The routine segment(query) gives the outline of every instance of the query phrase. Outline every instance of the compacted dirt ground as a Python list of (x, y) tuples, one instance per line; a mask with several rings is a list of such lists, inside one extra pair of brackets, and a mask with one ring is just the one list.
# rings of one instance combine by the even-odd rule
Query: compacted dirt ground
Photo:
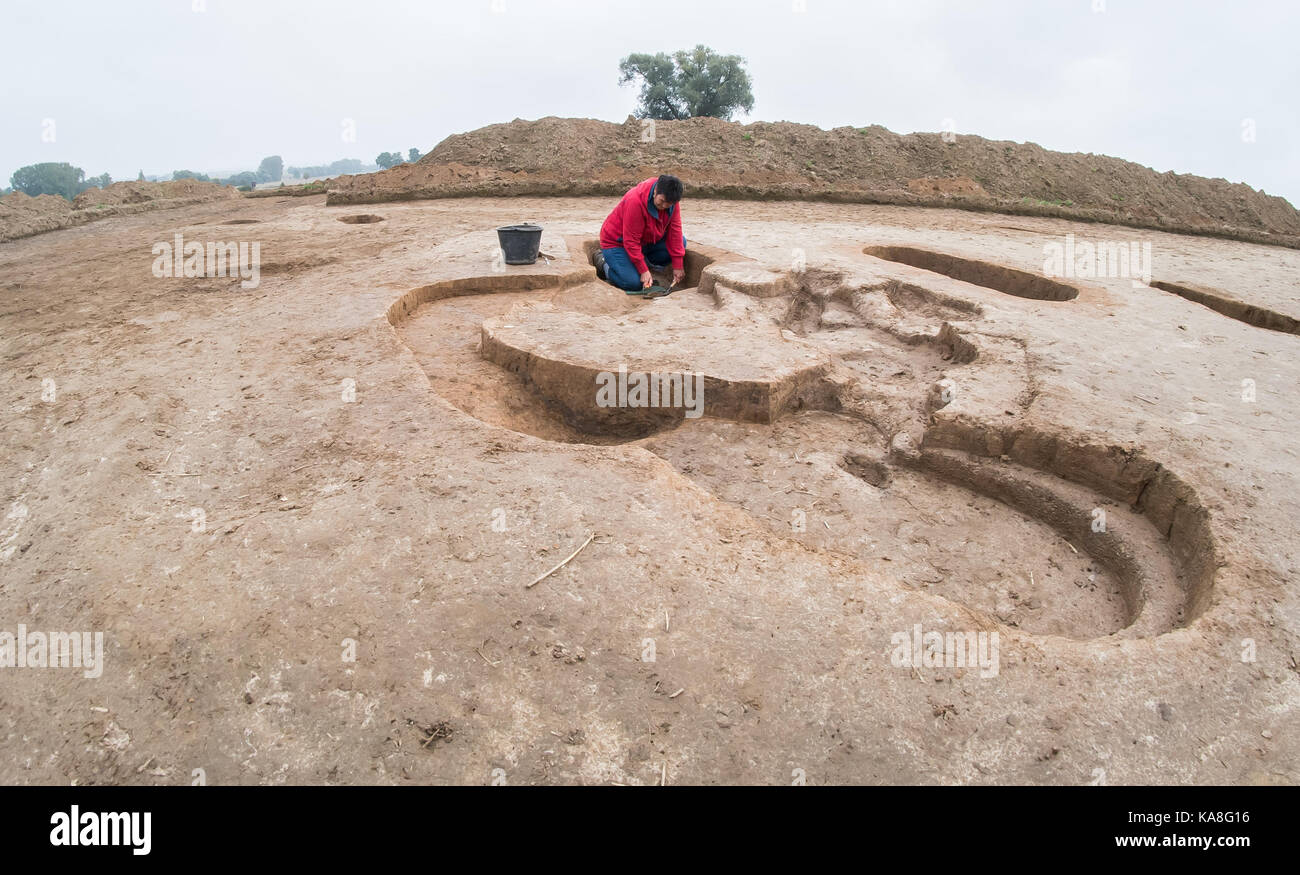
[[(657, 301), (627, 296), (595, 280), (588, 255), (609, 199), (472, 199), (329, 207), (321, 197), (238, 199), (120, 217), (0, 245), (0, 479), (0, 663), (6, 633), (102, 632), (103, 669), (0, 667), (0, 782), (62, 783), (1292, 783), (1300, 779), (1296, 449), (1300, 251), (1046, 218), (886, 206), (688, 201), (683, 211), (692, 251), (687, 287)], [(155, 277), (152, 246), (183, 240), (258, 243), (261, 279)], [(1047, 250), (1076, 243), (1151, 243), (1153, 288), (1126, 276), (1042, 277)], [(599, 374), (699, 374), (700, 409), (600, 405)], [(509, 268), (496, 259), (495, 227), (528, 219), (546, 227), (538, 265)]]

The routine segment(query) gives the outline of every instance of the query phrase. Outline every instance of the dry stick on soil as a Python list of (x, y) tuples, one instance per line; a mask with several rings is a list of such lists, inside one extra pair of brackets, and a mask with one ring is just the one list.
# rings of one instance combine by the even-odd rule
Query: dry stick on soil
[(530, 583), (526, 585), (526, 588), (531, 588), (565, 566), (581, 552), (595, 537), (594, 531), (582, 545), (563, 561), (553, 568), (540, 576)]

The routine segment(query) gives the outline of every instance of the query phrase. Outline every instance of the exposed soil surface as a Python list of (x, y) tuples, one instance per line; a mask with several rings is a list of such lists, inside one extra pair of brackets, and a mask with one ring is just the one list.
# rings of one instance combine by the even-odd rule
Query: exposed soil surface
[(1153, 280), (1152, 287), (1168, 291), (1250, 325), (1291, 334), (1300, 334), (1300, 320), (1268, 308), (1244, 302), (1224, 291), (1192, 284)]
[(926, 205), (1083, 219), (1300, 246), (1300, 213), (1283, 198), (1269, 196), (1246, 185), (1182, 174), (1162, 173), (1122, 159), (1090, 154), (1053, 152), (1037, 146), (958, 135), (949, 142), (940, 134), (899, 135), (879, 126), (826, 130), (787, 122), (742, 124), (707, 118), (653, 123), (630, 118), (624, 123), (550, 117), (534, 121), (518, 120), (448, 137), (418, 161), (373, 174), (342, 177), (329, 182), (329, 203), (336, 204), (442, 197), (532, 195), (616, 195), (657, 172), (680, 174), (691, 197), (816, 200)]
[[(1013, 278), (1042, 269), (1044, 247), (1067, 236), (1128, 240), (1138, 232), (1054, 219), (892, 206), (693, 200), (687, 286), (655, 301), (627, 295), (595, 279), (589, 249), (610, 199), (488, 198), (386, 205), (383, 223), (349, 224), (321, 198), (232, 199), (124, 216), (0, 246), (0, 436), (0, 631), (103, 631), (104, 671), (0, 667), (0, 782), (190, 784), (199, 768), (208, 783), (789, 783), (798, 769), (810, 783), (1280, 783), (1300, 782), (1299, 494), (1294, 487), (1300, 338), (1124, 278), (1068, 279), (1070, 299), (1019, 295)], [(1153, 245), (1153, 272), (1275, 313), (1296, 313), (1300, 251), (1242, 242), (1141, 231)], [(259, 243), (262, 280), (246, 289), (237, 277), (153, 278), (151, 245), (180, 233), (188, 240)], [(601, 403), (593, 374), (618, 371), (702, 374), (704, 415)], [(496, 226), (538, 221), (546, 258), (523, 268), (498, 263)], [(997, 634), (993, 665), (946, 662), (943, 647)], [(898, 644), (940, 634), (939, 662), (902, 663)]]
[(160, 182), (117, 182), (104, 189), (92, 188), (80, 194), (72, 201), (54, 195), (41, 195), (33, 198), (21, 192), (14, 192), (0, 199), (0, 242), (74, 226), (110, 216), (170, 208), (207, 201), (240, 198), (239, 192), (232, 187), (191, 180)]

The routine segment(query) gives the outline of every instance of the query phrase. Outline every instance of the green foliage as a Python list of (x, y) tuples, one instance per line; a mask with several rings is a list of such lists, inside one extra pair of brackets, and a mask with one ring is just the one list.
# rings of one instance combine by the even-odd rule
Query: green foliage
[(142, 170), (140, 170), (138, 176), (137, 181), (145, 181), (145, 175), (144, 175)]
[(418, 149), (413, 147), (409, 150), (405, 159), (400, 151), (391, 152), (383, 152), (376, 158), (376, 162), (381, 168), (386, 169), (405, 163), (413, 163), (419, 160), (421, 154)]
[(367, 168), (360, 159), (340, 159), (328, 165), (322, 165), (287, 168), (287, 172), (292, 176), (300, 178), (309, 178), (355, 174), (365, 172)]
[(21, 191), (33, 197), (43, 194), (58, 195), (70, 200), (90, 185), (84, 183), (84, 171), (65, 162), (59, 163), (48, 162), (21, 167), (14, 172), (10, 181), (14, 190)]
[(740, 110), (752, 111), (754, 102), (751, 79), (744, 68), (745, 60), (737, 55), (721, 55), (703, 45), (697, 45), (693, 51), (682, 50), (671, 55), (660, 53), (653, 55), (641, 53), (629, 55), (620, 62), (620, 86), (639, 81), (640, 89), (636, 117), (666, 120), (677, 120), (700, 116), (730, 119)]
[(277, 155), (264, 158), (260, 164), (257, 173), (259, 181), (268, 182), (280, 181), (283, 176), (284, 165), (281, 157)]
[(172, 177), (173, 180), (191, 179), (203, 182), (210, 182), (211, 180), (208, 175), (187, 170), (178, 170), (173, 172)]
[(246, 171), (234, 175), (224, 180), (224, 184), (234, 186), (242, 189), (246, 187), (250, 190), (255, 187), (259, 180), (258, 174), (251, 171)]

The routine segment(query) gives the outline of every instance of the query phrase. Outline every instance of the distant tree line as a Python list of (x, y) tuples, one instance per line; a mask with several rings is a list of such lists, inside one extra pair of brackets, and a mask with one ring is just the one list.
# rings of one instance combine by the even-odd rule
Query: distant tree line
[[(113, 182), (108, 173), (86, 179), (84, 170), (69, 164), (48, 162), (23, 167), (14, 172), (10, 180), (12, 188), (0, 190), (0, 194), (21, 191), (31, 196), (43, 194), (58, 195), (70, 200), (91, 187), (105, 188)], [(241, 190), (250, 190), (260, 183), (281, 181), (287, 172), (281, 156), (273, 155), (263, 159), (256, 171), (245, 171), (223, 178), (185, 169), (172, 171), (171, 180), (192, 180), (233, 186)], [(364, 173), (374, 169), (374, 165), (364, 165), (361, 159), (339, 159), (327, 165), (286, 168), (288, 175), (294, 178), (311, 178)], [(421, 155), (418, 149), (411, 148), (404, 159), (400, 152), (383, 152), (376, 160), (377, 166), (386, 169), (399, 164), (418, 161)], [(167, 177), (150, 177), (148, 181), (163, 181)], [(136, 181), (147, 181), (141, 170)]]
[(403, 158), (400, 151), (394, 152), (384, 152), (379, 154), (376, 159), (376, 163), (380, 168), (387, 169), (405, 163), (416, 163), (421, 157), (421, 152), (416, 148), (413, 147), (408, 150), (407, 157)]
[(211, 177), (206, 174), (185, 170), (173, 171), (172, 180), (190, 179), (202, 182), (210, 182), (233, 186), (241, 190), (250, 190), (262, 182), (274, 182), (282, 179), (284, 171), (283, 159), (277, 155), (267, 157), (262, 160), (257, 171), (245, 171), (225, 178)]
[(21, 167), (13, 173), (10, 180), (11, 188), (4, 192), (21, 191), (33, 197), (44, 194), (61, 196), (69, 200), (91, 188), (104, 188), (113, 182), (107, 173), (87, 179), (83, 169), (64, 162), (47, 162)]
[(294, 178), (315, 178), (364, 173), (375, 169), (375, 165), (366, 165), (359, 159), (341, 159), (326, 165), (319, 165), (299, 167), (291, 166), (287, 168), (288, 175)]

